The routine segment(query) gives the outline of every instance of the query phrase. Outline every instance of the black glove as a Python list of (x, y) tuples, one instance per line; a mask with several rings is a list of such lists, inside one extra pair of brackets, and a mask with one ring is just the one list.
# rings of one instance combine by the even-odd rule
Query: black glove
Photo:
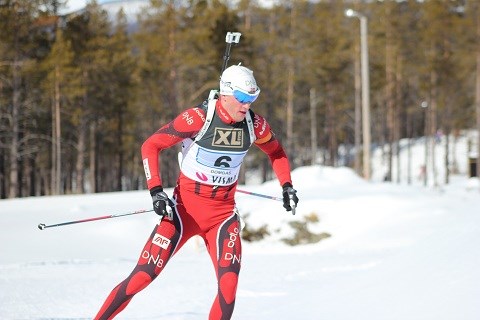
[(291, 183), (287, 182), (282, 186), (283, 190), (283, 204), (284, 208), (288, 211), (292, 211), (292, 214), (295, 214), (295, 209), (299, 200), (296, 194), (297, 191), (294, 189)]
[(155, 213), (162, 217), (167, 216), (170, 218), (172, 217), (172, 212), (171, 205), (173, 204), (166, 193), (163, 191), (163, 187), (159, 186), (157, 187), (151, 188), (150, 193), (152, 197), (153, 207)]

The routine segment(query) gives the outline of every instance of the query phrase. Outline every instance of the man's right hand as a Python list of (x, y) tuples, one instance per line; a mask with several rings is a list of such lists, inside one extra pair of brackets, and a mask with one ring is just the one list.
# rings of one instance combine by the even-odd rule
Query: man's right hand
[(162, 186), (151, 188), (150, 193), (152, 197), (153, 207), (155, 213), (162, 217), (167, 216), (170, 218), (172, 217), (171, 201), (168, 197), (168, 195), (164, 192)]

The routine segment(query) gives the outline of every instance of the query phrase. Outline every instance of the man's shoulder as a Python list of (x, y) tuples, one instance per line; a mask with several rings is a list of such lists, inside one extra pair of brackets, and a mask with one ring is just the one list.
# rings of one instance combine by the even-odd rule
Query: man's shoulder
[(205, 122), (205, 118), (207, 113), (207, 108), (202, 104), (200, 105), (199, 105), (190, 109), (192, 113), (199, 117), (202, 122)]
[(204, 110), (198, 106), (197, 106), (184, 110), (176, 119), (174, 123), (180, 127), (187, 129), (188, 128), (197, 127), (201, 127), (205, 121), (206, 114)]
[(250, 109), (250, 110), (254, 114), (251, 114), (253, 121), (255, 133), (257, 139), (261, 139), (266, 137), (269, 136), (271, 129), (269, 124), (266, 119), (262, 116), (254, 112)]

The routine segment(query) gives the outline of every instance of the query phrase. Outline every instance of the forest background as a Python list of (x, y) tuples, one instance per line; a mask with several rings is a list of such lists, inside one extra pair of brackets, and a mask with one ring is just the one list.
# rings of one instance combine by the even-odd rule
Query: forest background
[[(262, 92), (252, 108), (267, 119), (284, 145), (294, 167), (305, 165), (351, 166), (361, 175), (361, 116), (360, 41), (359, 20), (345, 17), (347, 7), (360, 12), (368, 18), (368, 43), (370, 83), (372, 148), (382, 147), (387, 167), (384, 179), (390, 182), (400, 168), (398, 157), (401, 139), (442, 134), (449, 138), (445, 146), (445, 184), (456, 169), (449, 152), (462, 130), (479, 127), (480, 120), (480, 2), (475, 0), (375, 1), (278, 1), (275, 5), (264, 7), (251, 0), (230, 1), (212, 0), (167, 1), (151, 0), (149, 6), (141, 11), (133, 28), (122, 10), (113, 18), (93, 0), (82, 10), (60, 16), (63, 0), (0, 0), (0, 198), (142, 189), (146, 187), (139, 147), (146, 138), (185, 109), (199, 104), (208, 97), (209, 90), (217, 88), (225, 47), (225, 36), (228, 31), (242, 32), (241, 43), (233, 48), (230, 64), (241, 62), (253, 70)], [(265, 181), (273, 177), (268, 159), (257, 150), (252, 150), (245, 162), (240, 183), (254, 170)], [(166, 187), (174, 187), (178, 173), (177, 148), (162, 152), (162, 177)]]

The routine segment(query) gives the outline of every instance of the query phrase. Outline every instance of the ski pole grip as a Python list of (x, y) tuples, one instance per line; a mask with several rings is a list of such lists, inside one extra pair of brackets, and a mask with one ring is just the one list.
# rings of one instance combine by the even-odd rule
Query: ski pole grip
[(241, 34), (240, 32), (227, 32), (226, 37), (226, 43), (233, 43), (238, 44), (240, 40)]

